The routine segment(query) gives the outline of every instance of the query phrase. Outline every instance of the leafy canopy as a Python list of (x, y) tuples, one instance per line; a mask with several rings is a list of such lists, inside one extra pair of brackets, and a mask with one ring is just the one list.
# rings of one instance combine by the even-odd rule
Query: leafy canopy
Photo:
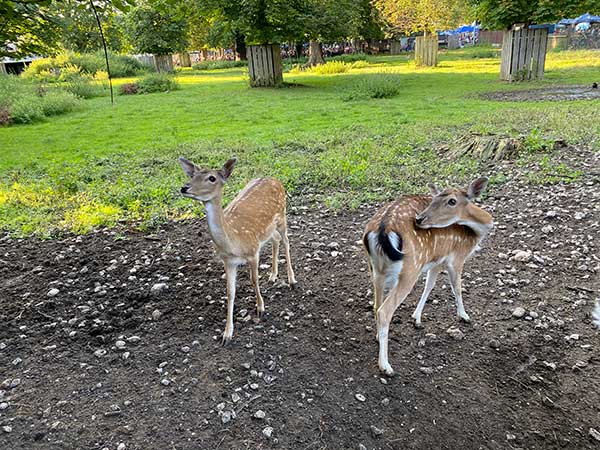
[(390, 33), (397, 35), (408, 34), (418, 32), (434, 32), (455, 27), (470, 19), (471, 8), (465, 1), (457, 0), (374, 0), (374, 4), (378, 8), (388, 25)]
[(130, 10), (125, 17), (125, 29), (131, 43), (136, 51), (158, 55), (165, 55), (184, 50), (187, 46), (187, 21), (179, 9), (173, 7), (170, 2), (155, 1), (151, 3), (142, 3)]
[(596, 0), (479, 0), (471, 0), (475, 10), (475, 16), (485, 28), (494, 29), (508, 28), (517, 23), (529, 24), (540, 23), (553, 23), (563, 18), (576, 17), (586, 12), (594, 14), (600, 13), (600, 2)]

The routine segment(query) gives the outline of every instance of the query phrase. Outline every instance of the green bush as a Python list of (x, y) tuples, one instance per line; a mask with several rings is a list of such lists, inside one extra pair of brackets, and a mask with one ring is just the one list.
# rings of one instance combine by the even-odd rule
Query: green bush
[(245, 67), (248, 63), (245, 61), (241, 61), (219, 60), (209, 60), (196, 63), (192, 65), (192, 69), (197, 70), (203, 70), (226, 69), (240, 67)]
[[(58, 55), (54, 57), (38, 59), (33, 61), (21, 75), (27, 78), (49, 82), (56, 81), (63, 81), (76, 72), (93, 76), (100, 72), (106, 71), (105, 55), (101, 52), (91, 54), (83, 54), (67, 53)], [(109, 53), (109, 63), (112, 77), (114, 78), (134, 76), (142, 73), (145, 69), (143, 65), (133, 57)]]
[(59, 88), (54, 88), (47, 90), (40, 85), (29, 80), (10, 75), (0, 75), (0, 125), (8, 125), (14, 123), (24, 124), (40, 120), (47, 116), (61, 114), (78, 107), (79, 101), (75, 95)]
[(46, 93), (41, 99), (43, 101), (41, 102), (43, 113), (46, 116), (58, 115), (76, 109), (79, 104), (79, 100), (77, 96), (69, 92), (65, 92), (61, 90), (57, 90)]
[(308, 69), (308, 71), (313, 73), (320, 74), (335, 74), (348, 72), (351, 69), (352, 65), (343, 61), (330, 61), (324, 64), (315, 66)]
[(330, 61), (342, 61), (348, 63), (350, 63), (358, 61), (367, 61), (367, 55), (363, 53), (356, 53), (352, 54), (347, 54), (336, 56), (329, 58)]
[(396, 96), (400, 93), (401, 86), (400, 81), (400, 76), (396, 74), (391, 74), (381, 73), (377, 74), (363, 76), (351, 87), (349, 91), (344, 94), (343, 100), (347, 101), (369, 99), (373, 99), (390, 98)]
[(174, 79), (172, 75), (163, 73), (152, 73), (142, 78), (137, 82), (138, 88), (138, 93), (144, 93), (165, 92), (177, 89), (178, 85)]
[(121, 95), (133, 95), (138, 93), (139, 91), (139, 87), (137, 83), (125, 83), (121, 85), (120, 84), (119, 91)]
[(101, 84), (96, 83), (88, 76), (81, 75), (78, 77), (72, 77), (68, 82), (64, 84), (63, 88), (68, 92), (78, 97), (85, 99), (101, 96), (104, 94), (104, 90)]

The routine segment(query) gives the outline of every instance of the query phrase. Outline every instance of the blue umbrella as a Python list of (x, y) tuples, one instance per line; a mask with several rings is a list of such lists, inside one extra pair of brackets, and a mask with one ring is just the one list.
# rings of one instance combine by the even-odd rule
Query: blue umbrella
[(562, 25), (569, 25), (574, 24), (576, 23), (576, 19), (568, 19), (567, 18), (560, 20), (558, 23)]
[(595, 16), (588, 13), (586, 13), (582, 15), (575, 19), (575, 23), (579, 23), (586, 22), (591, 23), (596, 22), (600, 22), (600, 16)]

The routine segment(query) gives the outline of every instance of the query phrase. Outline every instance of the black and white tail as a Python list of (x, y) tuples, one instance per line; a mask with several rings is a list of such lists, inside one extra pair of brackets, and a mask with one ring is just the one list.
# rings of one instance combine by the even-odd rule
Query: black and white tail
[(600, 300), (597, 300), (594, 308), (592, 312), (592, 321), (596, 328), (600, 329)]

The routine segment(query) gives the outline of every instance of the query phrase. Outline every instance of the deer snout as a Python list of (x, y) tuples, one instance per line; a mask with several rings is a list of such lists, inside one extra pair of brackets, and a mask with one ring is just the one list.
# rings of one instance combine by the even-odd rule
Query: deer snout
[(418, 226), (422, 225), (425, 220), (425, 216), (419, 215), (417, 215), (415, 219), (415, 222), (417, 226)]
[(184, 185), (180, 190), (181, 193), (184, 194), (188, 193), (189, 187), (189, 185)]

